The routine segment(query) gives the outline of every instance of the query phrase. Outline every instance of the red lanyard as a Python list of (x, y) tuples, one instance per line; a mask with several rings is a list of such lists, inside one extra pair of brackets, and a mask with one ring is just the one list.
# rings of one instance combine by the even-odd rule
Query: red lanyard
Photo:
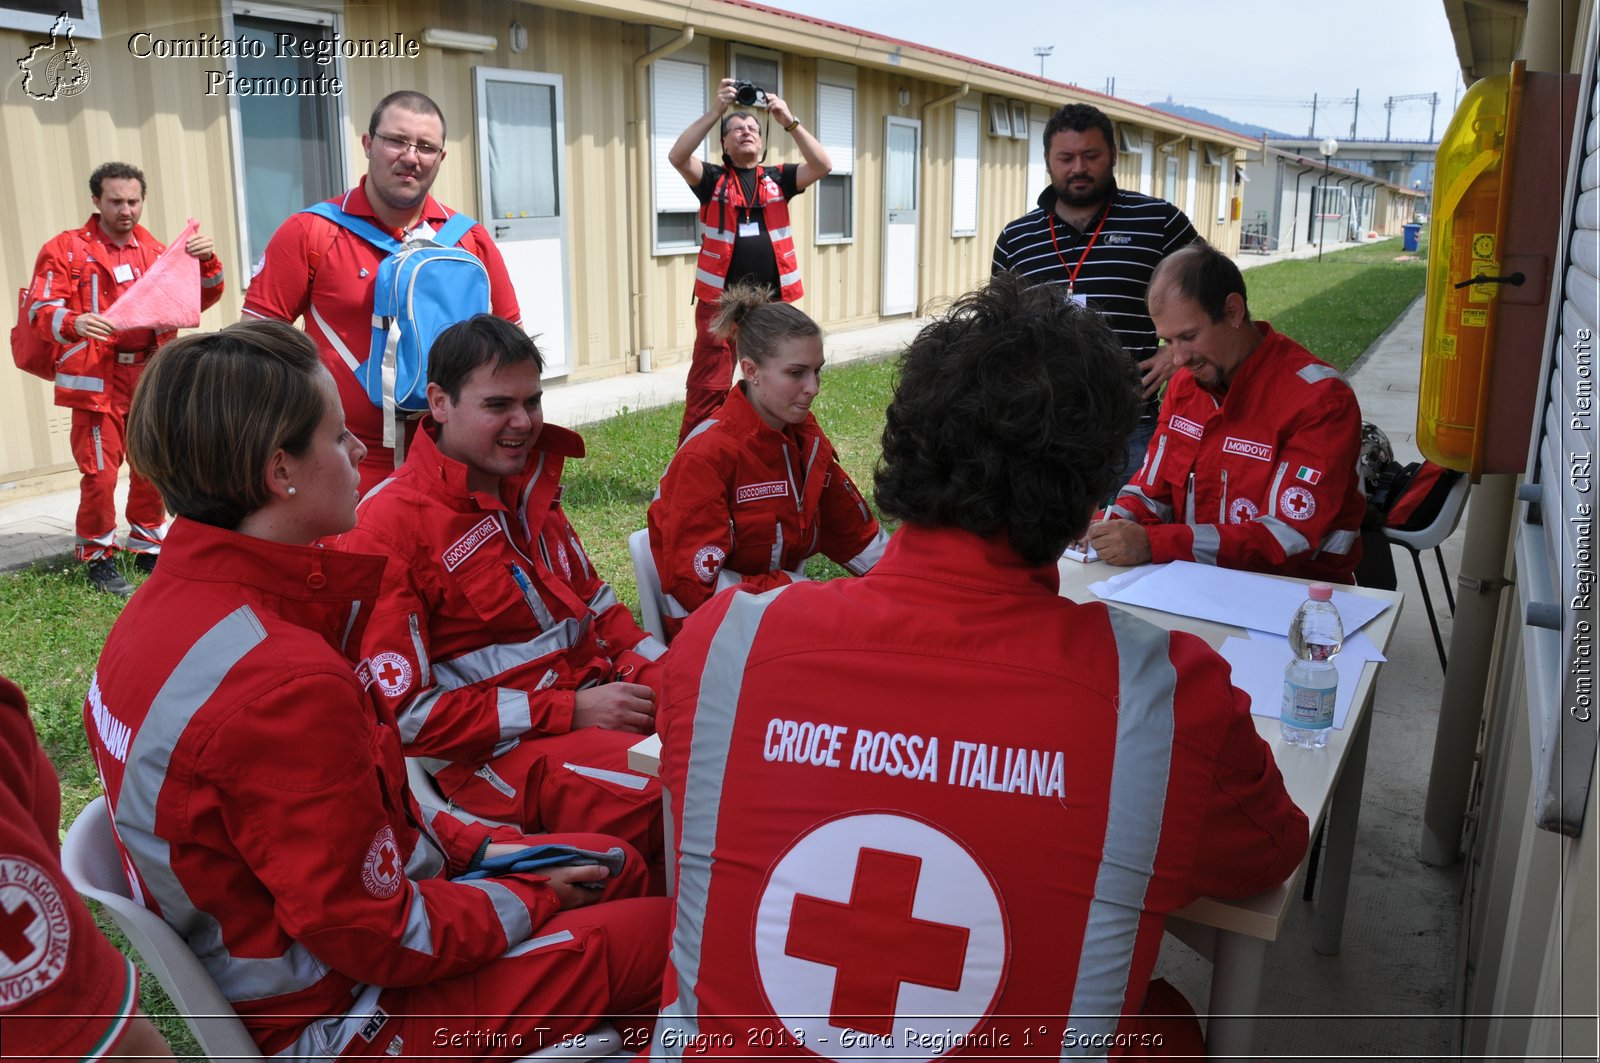
[[(1067, 295), (1071, 299), (1076, 279), (1087, 256), (1102, 229), (1109, 214), (1109, 203), (1098, 224), (1075, 265), (1069, 269)], [(1056, 217), (1053, 212), (1047, 216), (1053, 248), (1064, 269), (1068, 269), (1065, 258), (1061, 254), (1055, 228)]]

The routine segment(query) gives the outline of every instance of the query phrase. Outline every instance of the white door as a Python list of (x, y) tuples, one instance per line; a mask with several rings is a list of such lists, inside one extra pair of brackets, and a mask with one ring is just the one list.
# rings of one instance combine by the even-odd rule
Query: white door
[(561, 75), (479, 67), (475, 69), (475, 104), (479, 149), (480, 200), (487, 216), (481, 219), (500, 249), (519, 300), (525, 331), (535, 336), (545, 360), (545, 377), (565, 375), (571, 368), (571, 341), (566, 238), (570, 196), (567, 192), (563, 116), (563, 84)]
[(920, 126), (920, 121), (887, 116), (884, 189), (885, 219), (883, 251), (882, 315), (913, 313), (917, 305)]

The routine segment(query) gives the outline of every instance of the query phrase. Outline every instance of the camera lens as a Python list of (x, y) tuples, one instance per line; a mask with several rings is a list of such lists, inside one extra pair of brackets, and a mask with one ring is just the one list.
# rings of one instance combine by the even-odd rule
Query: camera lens
[(736, 95), (736, 100), (740, 105), (747, 106), (755, 105), (758, 95), (758, 89), (751, 83), (742, 83), (737, 86)]

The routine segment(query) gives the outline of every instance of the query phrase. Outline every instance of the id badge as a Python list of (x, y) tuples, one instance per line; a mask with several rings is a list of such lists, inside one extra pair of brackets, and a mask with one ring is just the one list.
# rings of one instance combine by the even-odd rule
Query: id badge
[(134, 278), (133, 268), (130, 264), (124, 263), (114, 267), (113, 272), (113, 276), (116, 282), (121, 283), (126, 283), (131, 282)]
[(738, 229), (738, 237), (758, 237), (760, 233), (760, 226), (758, 222), (754, 220), (747, 220), (739, 222)]
[(1078, 306), (1087, 308), (1088, 305), (1086, 296), (1081, 293), (1071, 293), (1070, 296), (1071, 301)]

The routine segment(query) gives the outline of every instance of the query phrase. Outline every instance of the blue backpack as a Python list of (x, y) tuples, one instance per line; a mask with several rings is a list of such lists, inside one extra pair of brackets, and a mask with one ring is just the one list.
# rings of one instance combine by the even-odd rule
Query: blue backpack
[(304, 209), (343, 227), (389, 255), (378, 266), (372, 306), (372, 337), (368, 358), (354, 370), (370, 401), (392, 415), (385, 420), (385, 445), (395, 446), (394, 421), (404, 414), (427, 410), (427, 354), (438, 334), (451, 325), (491, 309), (490, 284), (487, 271), (480, 259), (455, 245), (478, 223), (462, 212), (449, 218), (432, 239), (402, 243), (368, 221), (324, 202)]

